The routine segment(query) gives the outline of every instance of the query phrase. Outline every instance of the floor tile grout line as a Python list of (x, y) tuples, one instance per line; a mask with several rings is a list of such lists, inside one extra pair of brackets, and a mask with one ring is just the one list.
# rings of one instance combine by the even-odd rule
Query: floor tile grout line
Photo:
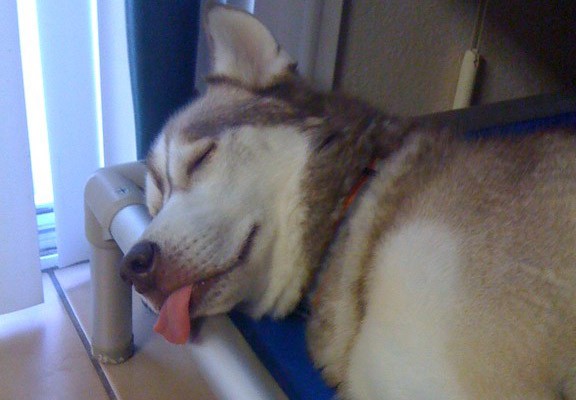
[(57, 268), (51, 268), (44, 271), (43, 272), (48, 274), (51, 280), (76, 331), (99, 378), (110, 400), (118, 400), (110, 382), (107, 377), (100, 364), (91, 354), (91, 347), (88, 339), (78, 320), (70, 303), (54, 271)]

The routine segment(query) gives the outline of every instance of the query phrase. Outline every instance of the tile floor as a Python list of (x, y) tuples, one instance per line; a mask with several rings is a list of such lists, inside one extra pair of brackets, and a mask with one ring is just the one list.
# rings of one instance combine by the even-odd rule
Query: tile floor
[(121, 365), (100, 365), (89, 357), (87, 350), (86, 332), (90, 332), (90, 274), (88, 264), (43, 273), (45, 303), (40, 305), (0, 317), (0, 400), (76, 400), (80, 399), (101, 400), (115, 399), (124, 400), (158, 400), (171, 399), (211, 400), (215, 398), (190, 357), (177, 346), (171, 345), (151, 332), (155, 317), (138, 301), (134, 301), (134, 327), (137, 352), (133, 358)]

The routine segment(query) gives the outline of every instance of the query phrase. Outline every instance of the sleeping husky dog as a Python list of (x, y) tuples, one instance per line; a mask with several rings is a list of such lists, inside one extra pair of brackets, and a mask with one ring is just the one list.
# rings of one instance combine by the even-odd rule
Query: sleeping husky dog
[(205, 15), (214, 66), (206, 95), (176, 113), (166, 124), (149, 154), (146, 199), (153, 220), (140, 240), (125, 257), (121, 271), (159, 315), (155, 329), (173, 343), (184, 343), (201, 318), (239, 308), (253, 316), (284, 317), (304, 299), (311, 307), (307, 327), (309, 353), (329, 385), (336, 386), (342, 399), (576, 399), (576, 135), (566, 131), (542, 132), (529, 135), (475, 139), (425, 129), (385, 115), (360, 102), (332, 94), (319, 94), (297, 78), (293, 61), (262, 24), (247, 13), (215, 5)]

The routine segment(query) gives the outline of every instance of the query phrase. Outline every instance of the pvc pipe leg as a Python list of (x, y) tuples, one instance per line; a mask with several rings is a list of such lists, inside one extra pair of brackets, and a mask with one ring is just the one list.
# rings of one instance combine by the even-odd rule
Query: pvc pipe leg
[(134, 351), (132, 328), (132, 297), (131, 286), (122, 281), (119, 274), (119, 263), (123, 255), (119, 248), (114, 242), (110, 241), (106, 248), (91, 246), (91, 270), (93, 290), (93, 303), (92, 354), (99, 362), (115, 364), (124, 362), (132, 356)]

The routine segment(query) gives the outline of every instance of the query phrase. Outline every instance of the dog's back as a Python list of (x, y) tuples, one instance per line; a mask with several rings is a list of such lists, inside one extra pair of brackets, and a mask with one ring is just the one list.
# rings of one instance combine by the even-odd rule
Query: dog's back
[(503, 138), (448, 141), (420, 147), (424, 153), (404, 178), (407, 193), (395, 212), (375, 224), (371, 231), (382, 231), (374, 241), (373, 257), (367, 269), (364, 294), (365, 311), (355, 342), (352, 346), (347, 377), (350, 392), (356, 398), (372, 398), (366, 389), (379, 390), (392, 398), (515, 399), (573, 399), (576, 359), (576, 135), (567, 131)]

